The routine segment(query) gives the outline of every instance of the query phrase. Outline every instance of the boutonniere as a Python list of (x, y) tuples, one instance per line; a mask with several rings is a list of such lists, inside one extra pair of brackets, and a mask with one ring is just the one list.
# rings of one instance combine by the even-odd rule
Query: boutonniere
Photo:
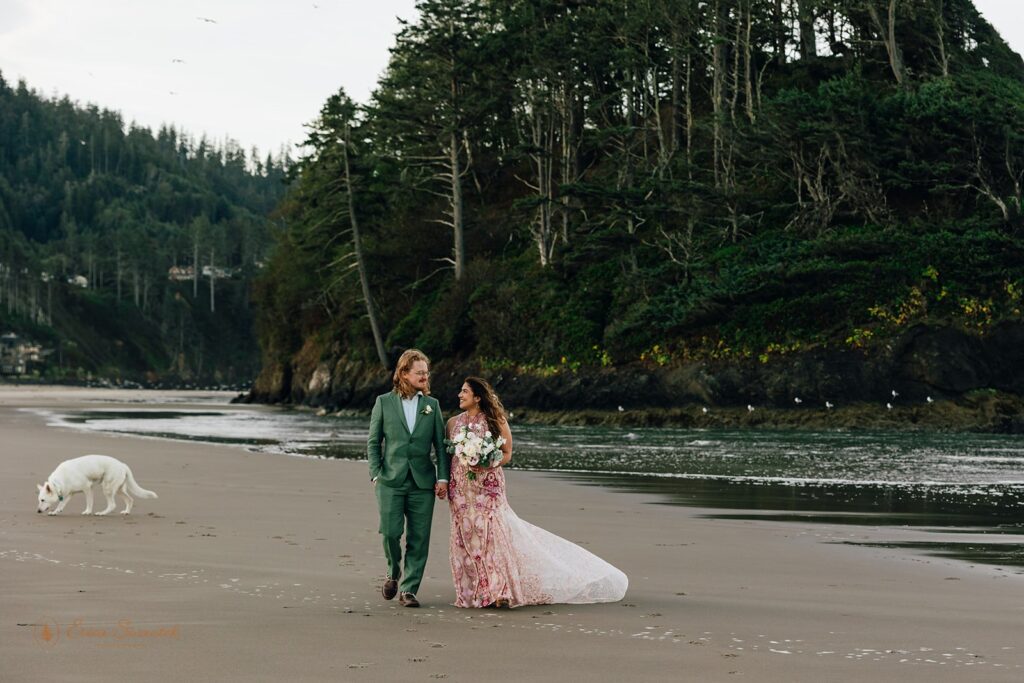
[(432, 406), (428, 405), (424, 407), (424, 409), (420, 412), (425, 415), (431, 415), (433, 411)]

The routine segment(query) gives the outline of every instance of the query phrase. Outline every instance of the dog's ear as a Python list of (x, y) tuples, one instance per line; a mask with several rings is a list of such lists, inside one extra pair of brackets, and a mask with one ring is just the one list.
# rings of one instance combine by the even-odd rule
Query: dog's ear
[(41, 491), (43, 490), (43, 486), (37, 484), (37, 490)]
[(52, 493), (52, 489), (49, 482), (48, 481), (45, 485), (45, 489), (47, 493)]

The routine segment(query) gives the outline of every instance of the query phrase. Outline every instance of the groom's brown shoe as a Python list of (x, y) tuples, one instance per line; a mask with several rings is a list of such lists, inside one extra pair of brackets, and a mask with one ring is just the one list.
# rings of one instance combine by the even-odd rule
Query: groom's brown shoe
[(406, 607), (415, 608), (420, 607), (420, 604), (413, 593), (403, 592), (399, 596), (399, 603)]
[(384, 582), (382, 586), (382, 595), (386, 600), (390, 600), (394, 598), (398, 591), (398, 581), (389, 577)]

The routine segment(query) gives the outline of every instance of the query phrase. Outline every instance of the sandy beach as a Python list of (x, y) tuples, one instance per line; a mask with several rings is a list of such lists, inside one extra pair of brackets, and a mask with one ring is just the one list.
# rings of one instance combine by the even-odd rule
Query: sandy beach
[[(580, 544), (627, 572), (631, 583), (625, 600), (618, 604), (532, 607), (511, 610), (456, 611), (447, 559), (448, 513), (445, 504), (436, 505), (430, 557), (417, 611), (382, 599), (379, 590), (384, 564), (374, 501), (365, 463), (253, 453), (237, 447), (102, 434), (50, 427), (32, 408), (88, 406), (120, 395), (112, 391), (0, 386), (0, 681), (217, 681), (256, 680), (429, 681), (577, 680), (790, 681), (1018, 681), (1024, 679), (1024, 577), (1010, 571), (894, 550), (843, 545), (840, 541), (880, 538), (878, 528), (706, 519), (700, 509), (658, 505), (655, 497), (616, 492), (537, 472), (508, 471), (509, 501), (520, 517)], [(159, 500), (138, 500), (131, 516), (83, 517), (84, 499), (79, 495), (59, 517), (35, 513), (35, 487), (64, 459), (88, 453), (104, 453), (128, 462), (141, 486), (158, 492)], [(886, 529), (884, 539), (891, 540), (901, 530)]]

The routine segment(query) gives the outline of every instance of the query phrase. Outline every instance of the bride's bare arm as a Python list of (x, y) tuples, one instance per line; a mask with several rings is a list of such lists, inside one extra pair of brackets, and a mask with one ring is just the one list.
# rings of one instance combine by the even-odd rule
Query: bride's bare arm
[(505, 439), (505, 443), (502, 445), (501, 449), (503, 453), (503, 457), (498, 466), (502, 466), (510, 462), (512, 458), (512, 438), (510, 428), (507, 420), (502, 419), (500, 424), (501, 436)]

